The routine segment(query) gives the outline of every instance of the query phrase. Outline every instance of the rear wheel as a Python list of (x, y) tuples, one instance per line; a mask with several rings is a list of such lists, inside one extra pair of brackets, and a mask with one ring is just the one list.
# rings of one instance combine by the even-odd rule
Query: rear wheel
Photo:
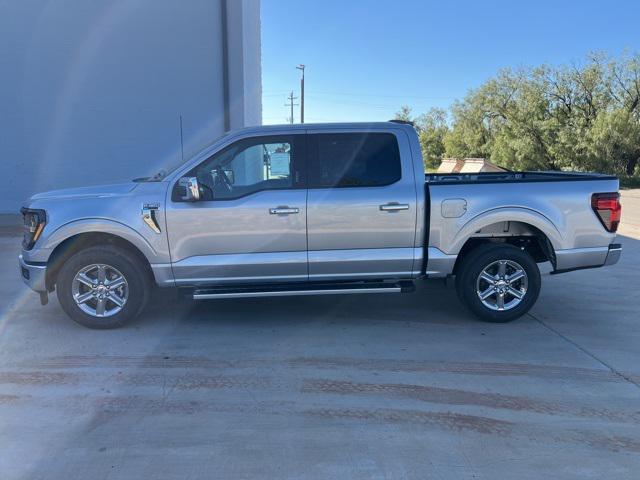
[(65, 312), (75, 321), (87, 327), (97, 329), (106, 329), (120, 327), (140, 313), (148, 300), (150, 289), (150, 281), (140, 260), (124, 249), (109, 245), (88, 248), (71, 256), (62, 267), (58, 275), (56, 286), (58, 299)]
[(537, 264), (527, 252), (508, 244), (485, 244), (467, 253), (458, 269), (456, 280), (456, 287), (459, 297), (475, 315), (488, 322), (509, 322), (525, 314), (535, 303), (539, 294), (541, 283), (540, 273)]

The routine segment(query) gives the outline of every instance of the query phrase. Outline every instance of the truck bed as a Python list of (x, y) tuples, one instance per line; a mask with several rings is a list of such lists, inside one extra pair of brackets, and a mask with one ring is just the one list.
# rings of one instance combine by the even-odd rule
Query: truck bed
[(532, 236), (542, 239), (540, 243), (549, 253), (554, 269), (561, 271), (605, 264), (610, 247), (615, 239), (615, 233), (607, 231), (592, 208), (593, 195), (608, 192), (618, 192), (618, 179), (612, 176), (593, 173), (565, 172), (487, 172), (480, 173), (426, 174), (425, 189), (428, 205), (424, 223), (429, 226), (426, 241), (427, 274), (432, 277), (452, 272), (452, 265), (470, 238), (490, 238), (512, 236)]

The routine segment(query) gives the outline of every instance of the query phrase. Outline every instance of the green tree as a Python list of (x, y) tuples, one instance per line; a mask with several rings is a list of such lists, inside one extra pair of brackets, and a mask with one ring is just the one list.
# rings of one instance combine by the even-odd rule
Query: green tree
[(631, 112), (623, 108), (619, 108), (611, 111), (602, 111), (595, 120), (585, 140), (589, 154), (588, 161), (586, 165), (590, 170), (601, 171), (607, 171), (620, 174), (633, 175), (636, 171), (640, 158), (640, 124)]
[(455, 102), (451, 109), (453, 122), (453, 126), (444, 138), (445, 152), (446, 157), (460, 158), (471, 157), (486, 157), (490, 156), (492, 138), (491, 125), (485, 105), (485, 95), (479, 90), (470, 92), (464, 100)]
[(419, 137), (425, 169), (434, 169), (439, 165), (443, 157), (445, 151), (444, 140), (449, 130), (447, 119), (447, 113), (444, 109), (438, 108), (432, 108), (427, 112), (417, 117), (414, 117), (411, 108), (403, 105), (395, 115), (395, 119), (413, 122)]
[(620, 173), (633, 171), (638, 162), (634, 148), (640, 113), (640, 63), (638, 55), (609, 61), (601, 55), (591, 55), (585, 64), (560, 67), (541, 66), (537, 68), (503, 71), (452, 106), (453, 127), (445, 139), (446, 155), (457, 157), (480, 156), (489, 158), (496, 163), (513, 169), (598, 169), (603, 171)]
[(419, 126), (419, 139), (424, 162), (427, 169), (433, 169), (438, 167), (442, 160), (445, 152), (445, 145), (444, 140), (449, 131), (447, 119), (447, 113), (444, 109), (434, 107), (424, 114), (417, 118), (417, 123)]
[(584, 63), (555, 67), (545, 65), (534, 68), (505, 69), (452, 105), (450, 111), (451, 122), (443, 110), (433, 110), (415, 119), (409, 107), (402, 107), (396, 117), (416, 122), (427, 167), (435, 166), (441, 157), (485, 157), (499, 165), (518, 170), (596, 170), (609, 173), (632, 175), (639, 172), (640, 152), (640, 54), (610, 58), (600, 54), (591, 54)]
[(412, 115), (412, 110), (409, 106), (405, 105), (403, 105), (398, 112), (397, 111), (393, 119), (404, 121), (411, 122), (415, 121)]

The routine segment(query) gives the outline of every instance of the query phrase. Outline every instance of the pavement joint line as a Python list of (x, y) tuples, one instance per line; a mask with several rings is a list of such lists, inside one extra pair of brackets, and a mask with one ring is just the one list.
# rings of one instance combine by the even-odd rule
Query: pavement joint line
[(579, 344), (546, 323), (529, 312), (527, 314), (537, 322), (550, 331), (585, 354), (593, 359), (605, 367), (617, 376), (640, 389), (640, 384), (635, 381), (631, 378), (625, 375)]

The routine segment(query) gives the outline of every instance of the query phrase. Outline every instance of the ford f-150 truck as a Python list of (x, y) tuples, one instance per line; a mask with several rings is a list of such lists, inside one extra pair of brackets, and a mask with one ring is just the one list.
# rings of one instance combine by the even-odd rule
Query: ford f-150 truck
[(72, 319), (90, 328), (114, 328), (141, 313), (154, 286), (182, 288), (195, 299), (366, 293), (377, 294), (411, 291), (417, 280), (454, 277), (459, 298), (479, 317), (490, 322), (506, 322), (524, 315), (536, 301), (541, 288), (540, 263), (550, 262), (554, 273), (615, 264), (621, 255), (621, 245), (614, 243), (621, 212), (617, 178), (598, 174), (555, 172), (517, 172), (465, 174), (425, 174), (418, 137), (413, 127), (400, 121), (369, 124), (347, 124), (264, 126), (231, 132), (189, 160), (168, 171), (122, 184), (68, 189), (34, 195), (24, 204), (24, 240), (19, 262), (22, 279), (47, 302), (49, 292), (57, 291), (59, 302)]

